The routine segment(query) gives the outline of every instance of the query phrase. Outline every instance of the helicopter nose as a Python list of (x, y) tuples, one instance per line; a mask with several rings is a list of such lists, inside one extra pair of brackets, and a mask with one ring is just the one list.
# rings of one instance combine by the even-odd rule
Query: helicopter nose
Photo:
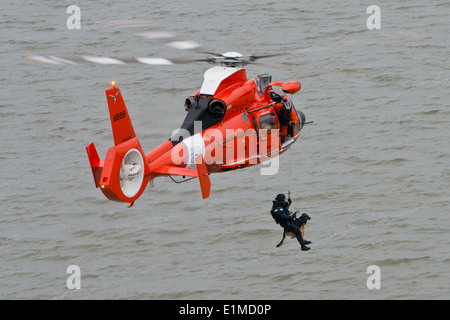
[(303, 127), (306, 121), (306, 117), (304, 113), (300, 111), (298, 112), (300, 117), (301, 123), (301, 128)]

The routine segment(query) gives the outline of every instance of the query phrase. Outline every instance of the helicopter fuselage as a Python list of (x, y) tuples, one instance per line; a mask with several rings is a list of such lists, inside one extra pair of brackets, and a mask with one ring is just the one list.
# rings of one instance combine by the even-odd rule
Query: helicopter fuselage
[(300, 135), (302, 124), (301, 119), (292, 103), (287, 96), (283, 97), (291, 106), (290, 114), (291, 122), (284, 129), (279, 119), (280, 106), (276, 106), (276, 102), (272, 100), (270, 93), (271, 83), (262, 84), (261, 78), (247, 79), (246, 70), (226, 67), (214, 67), (205, 72), (205, 79), (201, 89), (186, 100), (185, 106), (188, 113), (181, 127), (181, 133), (174, 134), (169, 140), (147, 155), (151, 168), (173, 165), (174, 158), (179, 161), (175, 164), (181, 167), (193, 168), (195, 164), (193, 160), (201, 152), (209, 172), (220, 172), (243, 168), (263, 162), (286, 151)]
[[(202, 87), (185, 101), (186, 116), (180, 128), (176, 130), (169, 139), (145, 155), (135, 134), (119, 89), (114, 86), (106, 91), (115, 141), (115, 145), (108, 152), (105, 160), (100, 160), (93, 144), (86, 146), (96, 184), (109, 199), (133, 203), (142, 194), (148, 181), (160, 176), (180, 177), (179, 183), (193, 177), (199, 177), (203, 198), (209, 197), (210, 182), (208, 174), (240, 169), (267, 161), (285, 152), (298, 139), (305, 120), (303, 113), (297, 111), (287, 93), (293, 94), (300, 90), (300, 83), (296, 81), (286, 82), (271, 82), (271, 76), (266, 74), (248, 80), (245, 69), (240, 67), (216, 66), (206, 70)], [(277, 86), (281, 87), (283, 93), (273, 90)]]

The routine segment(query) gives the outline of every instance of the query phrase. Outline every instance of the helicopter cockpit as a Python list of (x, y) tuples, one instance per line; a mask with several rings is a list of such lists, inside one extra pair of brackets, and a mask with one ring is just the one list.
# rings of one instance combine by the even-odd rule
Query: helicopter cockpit
[(300, 132), (305, 122), (305, 115), (301, 111), (297, 111), (288, 95), (281, 93), (273, 88), (270, 88), (270, 95), (271, 99), (274, 103), (274, 107), (280, 124), (280, 136), (282, 144), (287, 141), (291, 139)]

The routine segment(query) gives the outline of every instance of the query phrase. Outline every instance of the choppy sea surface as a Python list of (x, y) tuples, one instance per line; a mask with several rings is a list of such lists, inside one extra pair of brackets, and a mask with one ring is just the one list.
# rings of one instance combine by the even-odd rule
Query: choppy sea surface
[[(0, 86), (1, 177), (0, 244), (0, 299), (450, 299), (450, 204), (450, 136), (449, 35), (450, 3), (446, 1), (376, 1), (381, 10), (381, 29), (368, 30), (368, 5), (355, 1), (336, 1), (220, 1), (77, 1), (81, 11), (81, 30), (67, 29), (69, 1), (7, 2), (1, 7)], [(26, 55), (203, 58), (199, 53), (174, 50), (161, 41), (144, 39), (111, 22), (121, 20), (148, 20), (156, 30), (175, 32), (180, 39), (202, 42), (205, 50), (216, 52), (236, 51), (247, 54), (291, 53), (260, 62), (281, 65), (285, 68), (255, 65), (247, 66), (248, 77), (269, 72), (275, 81), (299, 80), (303, 89), (291, 99), (313, 124), (306, 126), (294, 147), (280, 158), (280, 169), (275, 176), (262, 175), (258, 166), (239, 171), (211, 175), (211, 197), (202, 201), (197, 180), (176, 185), (168, 178), (159, 178), (132, 207), (109, 201), (95, 188), (84, 146), (94, 141), (102, 159), (113, 142), (104, 90), (114, 79), (121, 90), (143, 149), (148, 152), (168, 138), (184, 119), (184, 99), (200, 88), (207, 63), (167, 66), (121, 65), (47, 65), (24, 59)], [(303, 253), (295, 240), (287, 239), (282, 247), (276, 248), (283, 232), (268, 213), (274, 196), (291, 189), (294, 208), (312, 216), (305, 233), (313, 249)], [(68, 290), (66, 283), (69, 265), (78, 265), (81, 271), (81, 289)], [(368, 266), (378, 265), (381, 276), (381, 289), (367, 289)]]

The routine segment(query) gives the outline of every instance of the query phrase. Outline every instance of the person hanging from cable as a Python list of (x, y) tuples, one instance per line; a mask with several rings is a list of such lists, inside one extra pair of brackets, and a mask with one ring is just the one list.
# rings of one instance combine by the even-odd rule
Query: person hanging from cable
[(306, 223), (306, 221), (311, 219), (308, 215), (304, 213), (300, 218), (296, 218), (296, 213), (292, 214), (289, 209), (292, 202), (289, 191), (288, 195), (288, 199), (286, 202), (286, 196), (283, 194), (278, 194), (273, 202), (273, 205), (271, 211), (272, 216), (277, 224), (278, 224), (284, 229), (282, 241), (277, 245), (277, 247), (281, 246), (287, 233), (293, 233), (297, 239), (301, 247), (301, 251), (307, 251), (311, 248), (305, 245), (312, 243), (309, 241), (305, 240), (302, 233), (302, 229)]

